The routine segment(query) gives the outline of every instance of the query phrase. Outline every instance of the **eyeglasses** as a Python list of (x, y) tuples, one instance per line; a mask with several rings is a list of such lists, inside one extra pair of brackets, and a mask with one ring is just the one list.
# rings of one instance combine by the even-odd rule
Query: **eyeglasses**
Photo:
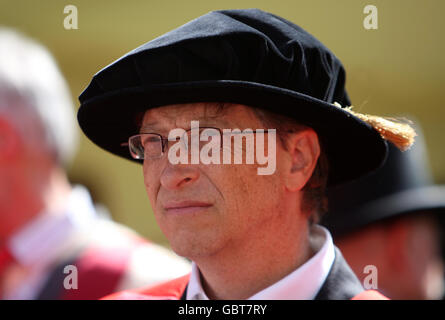
[[(143, 133), (131, 136), (128, 140), (128, 143), (122, 143), (121, 146), (128, 146), (130, 153), (134, 159), (142, 160), (145, 159), (158, 159), (166, 152), (169, 142), (176, 142), (182, 140), (185, 144), (186, 150), (191, 150), (194, 139), (191, 139), (192, 128), (185, 131), (181, 139), (177, 137), (169, 139), (157, 133)], [(221, 129), (212, 127), (199, 127), (198, 136), (197, 140), (199, 144), (197, 147), (199, 151), (210, 141), (201, 141), (200, 137), (212, 137), (212, 139), (219, 137), (221, 140), (222, 133)]]
[[(157, 133), (143, 133), (131, 136), (128, 140), (128, 142), (122, 143), (121, 146), (128, 146), (131, 156), (135, 159), (141, 160), (148, 159), (157, 159), (161, 158), (168, 148), (168, 142), (177, 142), (181, 140), (185, 145), (185, 150), (192, 150), (192, 144), (195, 143), (200, 144), (194, 147), (200, 152), (207, 143), (209, 143), (209, 138), (217, 139), (221, 146), (223, 146), (221, 138), (224, 134), (221, 129), (213, 127), (199, 127), (198, 135), (197, 139), (191, 139), (192, 128), (185, 131), (181, 139), (177, 137), (169, 139)], [(237, 132), (231, 131), (228, 135), (238, 134), (257, 133), (257, 130), (253, 130), (246, 132)], [(260, 130), (261, 133), (269, 133), (265, 130)], [(202, 137), (206, 138), (205, 141), (201, 141)]]

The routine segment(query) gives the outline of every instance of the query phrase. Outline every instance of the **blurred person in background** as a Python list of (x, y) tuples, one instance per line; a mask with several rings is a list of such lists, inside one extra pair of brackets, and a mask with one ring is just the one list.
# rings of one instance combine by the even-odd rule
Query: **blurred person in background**
[(369, 265), (376, 267), (376, 284), (379, 290), (392, 299), (442, 299), (444, 292), (444, 266), (442, 250), (445, 203), (445, 186), (433, 185), (427, 157), (427, 150), (423, 139), (420, 135), (411, 149), (402, 153), (391, 144), (387, 161), (383, 167), (371, 175), (353, 182), (332, 189), (328, 192), (329, 204), (329, 212), (325, 217), (324, 223), (332, 233), (335, 242), (358, 277), (363, 281), (371, 273), (364, 268)]
[(167, 249), (148, 242), (131, 230), (99, 215), (86, 188), (79, 186), (71, 186), (64, 168), (73, 156), (77, 140), (73, 106), (67, 86), (50, 53), (41, 45), (10, 29), (0, 27), (0, 299), (95, 299), (124, 288), (154, 284), (182, 275), (189, 271), (189, 264)]

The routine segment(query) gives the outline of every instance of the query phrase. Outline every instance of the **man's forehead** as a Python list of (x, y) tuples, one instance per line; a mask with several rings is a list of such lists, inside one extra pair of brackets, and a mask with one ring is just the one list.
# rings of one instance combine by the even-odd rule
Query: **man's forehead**
[(153, 128), (160, 128), (167, 127), (171, 128), (184, 127), (190, 124), (191, 121), (209, 121), (229, 125), (238, 123), (245, 118), (245, 120), (251, 120), (255, 118), (252, 113), (253, 108), (244, 105), (221, 103), (189, 103), (187, 104), (181, 104), (169, 105), (151, 109), (146, 111), (144, 115), (141, 127), (141, 130), (146, 127)]
[(207, 117), (215, 116), (222, 111), (222, 107), (215, 103), (188, 103), (186, 104), (178, 104), (168, 105), (147, 110), (144, 115), (144, 121), (152, 120), (156, 120), (158, 121), (162, 120), (167, 121), (176, 119), (179, 117), (199, 116), (202, 117), (209, 116)]

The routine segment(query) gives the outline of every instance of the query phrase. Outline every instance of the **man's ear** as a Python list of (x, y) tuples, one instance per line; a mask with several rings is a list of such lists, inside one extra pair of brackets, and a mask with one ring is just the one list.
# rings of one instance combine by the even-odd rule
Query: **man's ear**
[(19, 155), (20, 151), (20, 136), (17, 130), (10, 121), (0, 115), (0, 161), (4, 161), (14, 159)]
[(297, 191), (303, 189), (310, 178), (316, 166), (320, 153), (320, 146), (317, 134), (312, 128), (307, 128), (291, 134), (287, 141), (287, 150), (290, 156), (290, 162), (286, 173), (286, 186), (289, 191)]

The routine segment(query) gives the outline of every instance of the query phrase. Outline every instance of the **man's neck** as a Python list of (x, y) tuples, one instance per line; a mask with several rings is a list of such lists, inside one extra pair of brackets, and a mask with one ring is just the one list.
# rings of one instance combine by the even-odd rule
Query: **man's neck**
[(296, 269), (310, 258), (314, 253), (309, 242), (309, 232), (306, 222), (300, 225), (288, 226), (286, 230), (267, 237), (265, 233), (257, 232), (241, 245), (237, 244), (232, 246), (230, 244), (225, 248), (213, 256), (202, 259), (195, 260), (201, 272), (201, 281), (203, 288), (210, 299), (246, 299), (258, 292), (272, 285)]
[(45, 211), (50, 212), (60, 212), (64, 210), (69, 196), (72, 188), (68, 181), (64, 172), (59, 168), (55, 168), (52, 172), (50, 180), (48, 184), (47, 190), (44, 195)]

